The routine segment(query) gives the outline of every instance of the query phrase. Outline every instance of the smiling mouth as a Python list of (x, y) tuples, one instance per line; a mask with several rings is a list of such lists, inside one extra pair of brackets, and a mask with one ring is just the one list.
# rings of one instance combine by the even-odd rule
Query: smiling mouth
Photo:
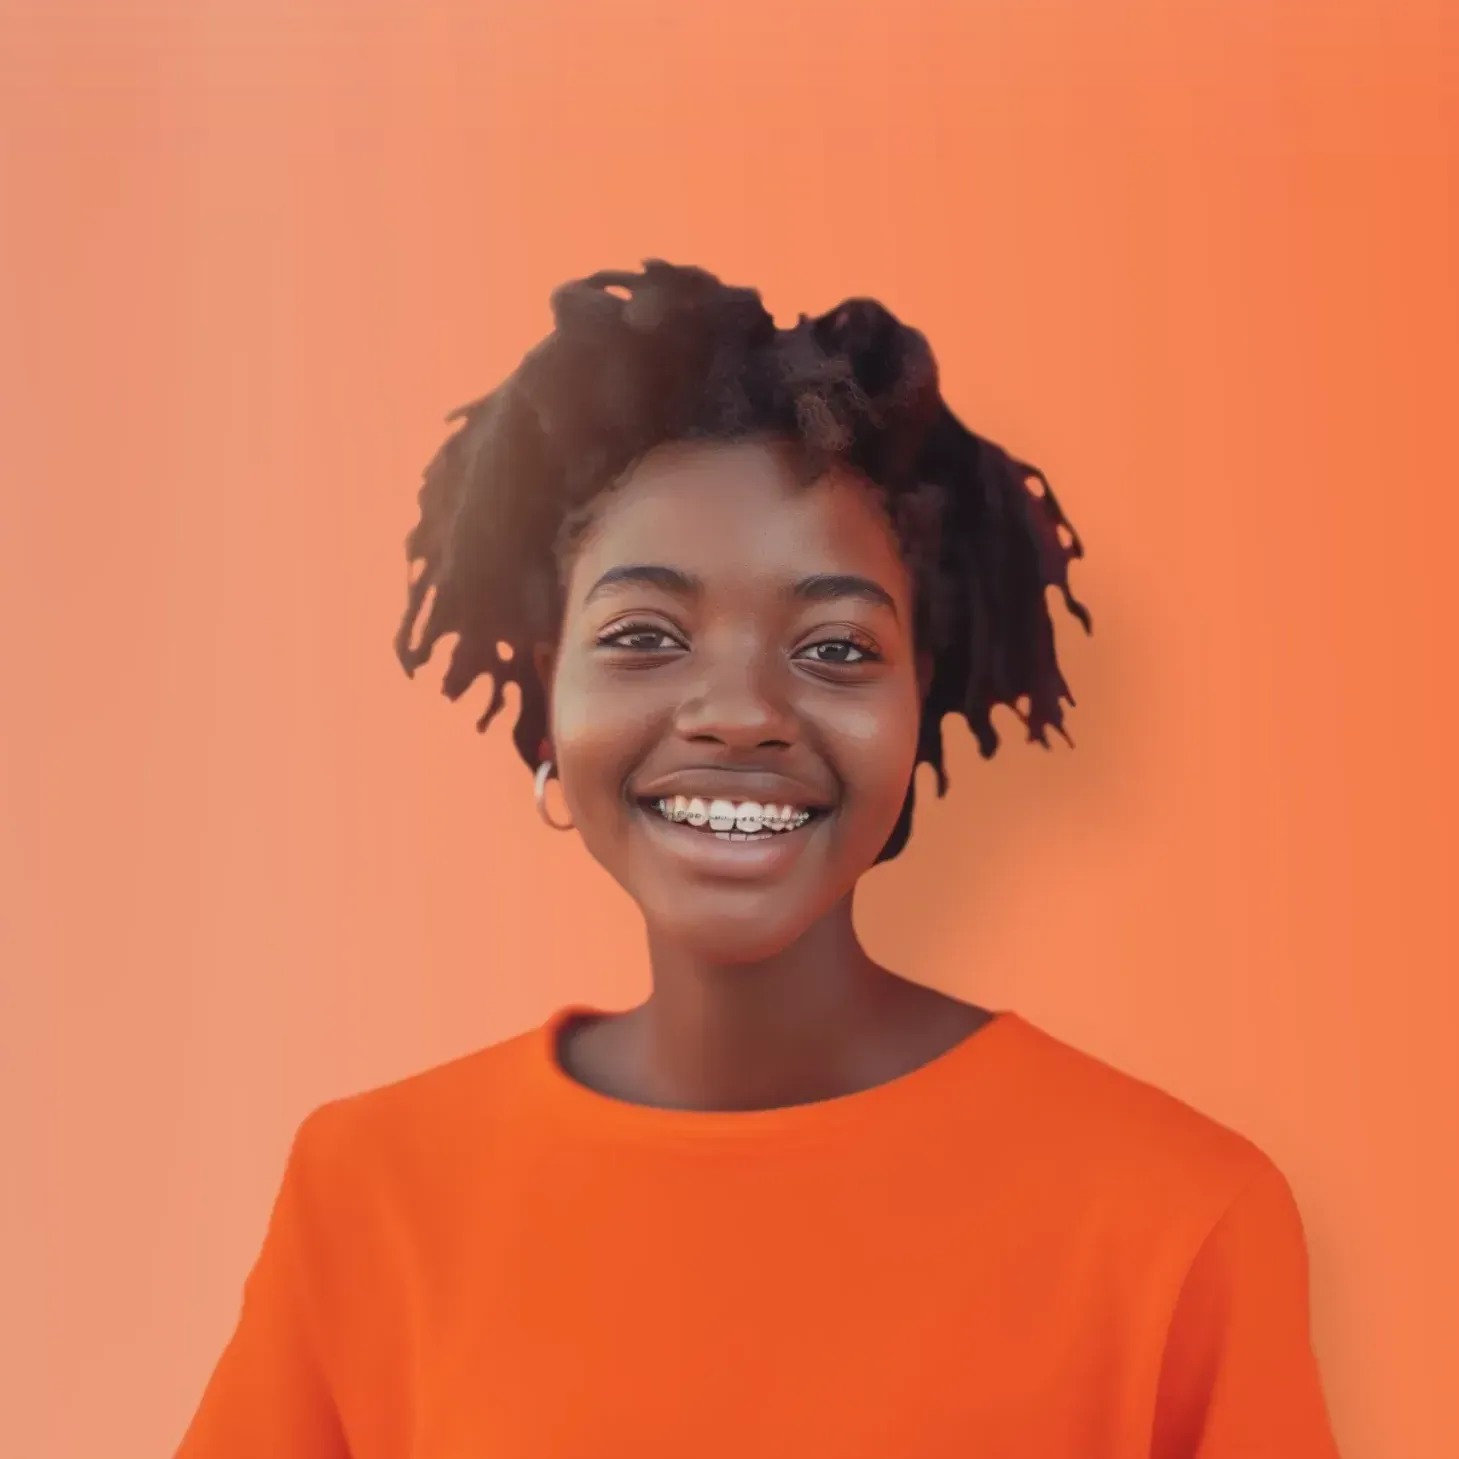
[(676, 796), (641, 800), (637, 803), (644, 813), (687, 832), (729, 842), (759, 842), (783, 839), (807, 827), (826, 814), (825, 808), (701, 799)]

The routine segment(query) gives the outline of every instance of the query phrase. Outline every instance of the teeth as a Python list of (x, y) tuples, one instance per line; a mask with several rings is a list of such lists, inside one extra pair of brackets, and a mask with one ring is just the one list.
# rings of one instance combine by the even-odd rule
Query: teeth
[(762, 829), (765, 808), (754, 802), (745, 802), (738, 807), (735, 813), (734, 828), (738, 831), (750, 834), (757, 833)]
[(810, 812), (791, 806), (749, 801), (737, 803), (724, 799), (687, 798), (682, 795), (660, 799), (653, 804), (666, 819), (699, 828), (707, 827), (722, 837), (736, 839), (796, 829), (810, 820)]

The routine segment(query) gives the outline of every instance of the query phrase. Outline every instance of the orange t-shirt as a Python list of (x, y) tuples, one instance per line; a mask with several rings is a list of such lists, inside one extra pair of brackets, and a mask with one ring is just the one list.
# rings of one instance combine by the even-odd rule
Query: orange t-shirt
[(554, 1054), (567, 1009), (540, 1029), (384, 1089), (325, 1106), (302, 1124), (237, 1326), (180, 1450), (180, 1459), (946, 1459), (1336, 1459), (1309, 1331), (1307, 1257), (1298, 1209), (1280, 1172), (1245, 1139), (1007, 1013), (923, 1069), (859, 1094), (790, 1109), (724, 1114), (646, 1109), (595, 1094), (567, 1077)]

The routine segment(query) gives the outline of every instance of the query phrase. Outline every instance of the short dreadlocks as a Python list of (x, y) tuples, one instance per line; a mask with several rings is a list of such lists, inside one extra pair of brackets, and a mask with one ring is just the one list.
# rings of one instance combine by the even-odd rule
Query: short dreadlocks
[[(533, 646), (558, 632), (567, 560), (599, 497), (652, 448), (672, 441), (776, 438), (797, 444), (806, 482), (839, 464), (877, 489), (914, 577), (917, 645), (931, 654), (933, 672), (922, 710), (917, 757), (935, 770), (939, 797), (947, 791), (941, 725), (947, 713), (963, 714), (986, 759), (1000, 742), (990, 716), (996, 705), (1011, 708), (1041, 745), (1051, 728), (1066, 739), (1063, 706), (1074, 702), (1058, 665), (1046, 590), (1057, 587), (1069, 612), (1089, 631), (1090, 613), (1071, 595), (1067, 569), (1084, 551), (1041, 472), (965, 428), (941, 397), (936, 363), (925, 338), (873, 299), (853, 298), (822, 315), (779, 329), (754, 289), (728, 286), (702, 269), (649, 260), (640, 272), (605, 271), (561, 286), (551, 297), (555, 328), (498, 388), (447, 417), (461, 423), (428, 465), (419, 494), (420, 519), (406, 541), (413, 575), (395, 649), (408, 675), (426, 662), (442, 636), (456, 635), (442, 690), (455, 701), (483, 674), (494, 687), (478, 726), (483, 732), (504, 706), (505, 685), (518, 683), (521, 708), (512, 738), (524, 762), (535, 767), (547, 732), (547, 697), (533, 667)], [(911, 832), (914, 792), (910, 785), (903, 812), (879, 860), (897, 856)]]

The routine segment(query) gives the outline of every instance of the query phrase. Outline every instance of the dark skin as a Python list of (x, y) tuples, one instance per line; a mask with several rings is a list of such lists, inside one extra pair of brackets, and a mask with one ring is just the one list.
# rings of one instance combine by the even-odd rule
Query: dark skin
[[(539, 648), (535, 660), (548, 694), (551, 752), (571, 816), (589, 851), (637, 902), (645, 916), (652, 970), (652, 995), (628, 1013), (579, 1021), (568, 1030), (559, 1054), (566, 1072), (591, 1089), (631, 1103), (678, 1109), (741, 1110), (783, 1107), (848, 1095), (909, 1073), (972, 1035), (990, 1019), (986, 1011), (908, 981), (872, 960), (856, 936), (852, 909), (855, 886), (875, 861), (898, 818), (914, 764), (920, 708), (932, 667), (913, 639), (913, 584), (885, 514), (869, 485), (842, 471), (806, 487), (797, 482), (789, 444), (764, 440), (731, 444), (678, 444), (651, 452), (604, 498), (568, 566), (559, 641)], [(663, 821), (646, 803), (674, 793), (813, 808), (810, 825), (751, 847)]]

